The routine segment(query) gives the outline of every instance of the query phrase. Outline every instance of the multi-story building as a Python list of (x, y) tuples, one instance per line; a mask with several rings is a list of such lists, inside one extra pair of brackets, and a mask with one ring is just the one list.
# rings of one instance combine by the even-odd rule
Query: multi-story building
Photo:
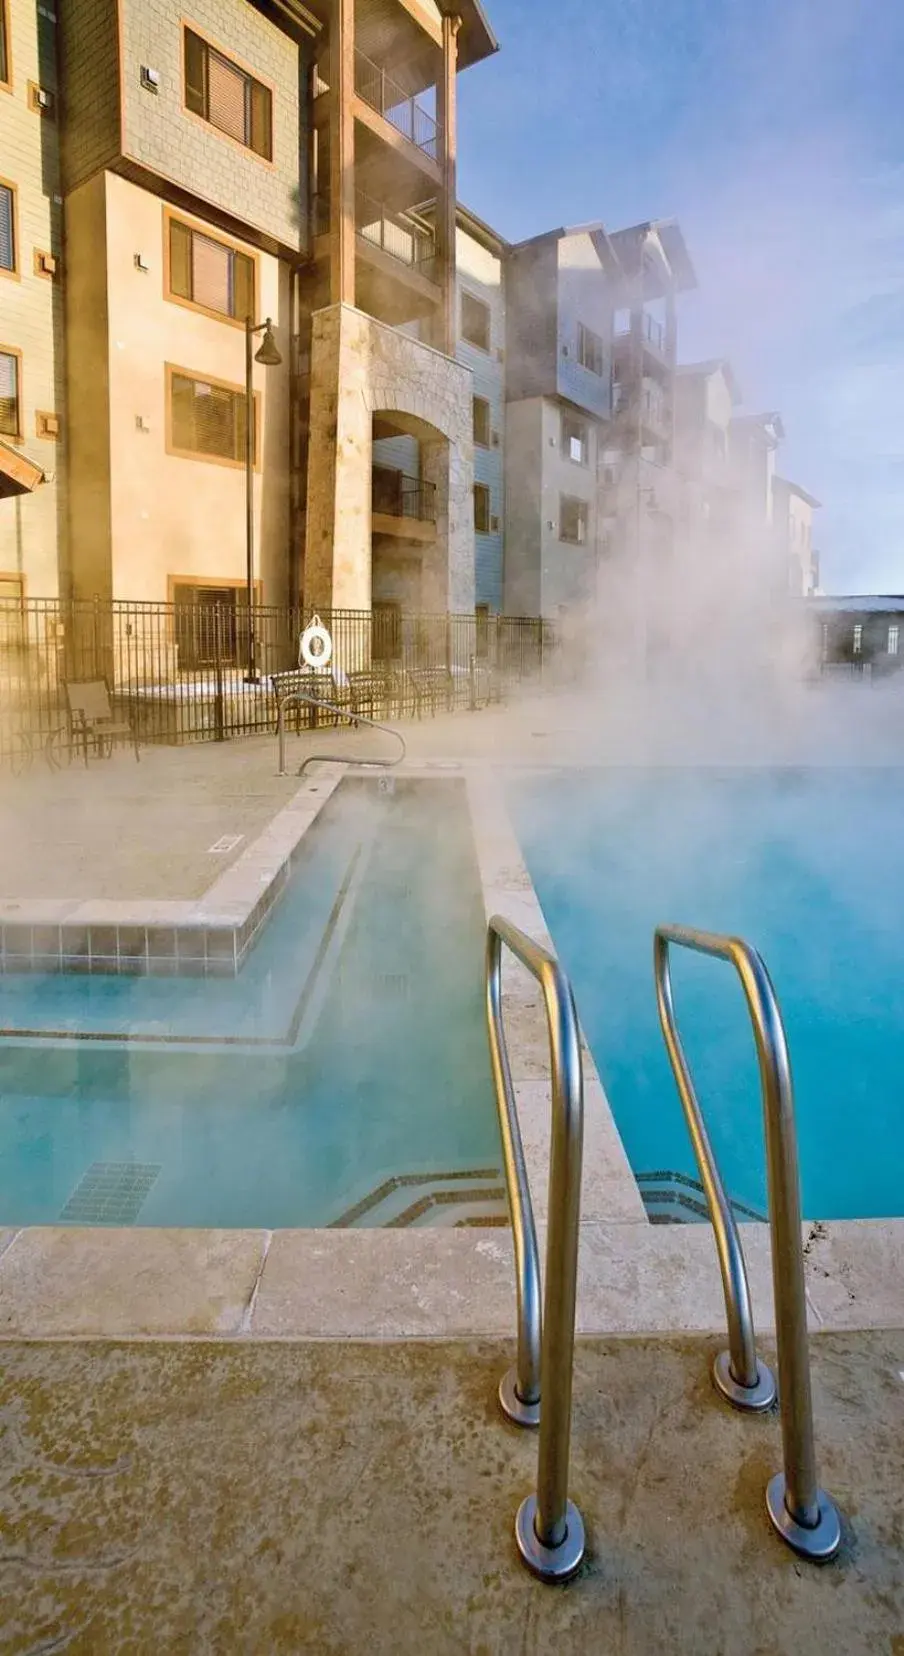
[(607, 442), (612, 413), (612, 320), (621, 274), (609, 237), (600, 224), (554, 230), (511, 247), (506, 255), (505, 282), (508, 327), (506, 344), (505, 607), (511, 613), (554, 615), (569, 607), (586, 604), (595, 596), (600, 534), (597, 480), (601, 453)]
[(777, 557), (787, 571), (787, 590), (794, 596), (813, 596), (819, 591), (819, 558), (813, 544), (813, 517), (821, 503), (799, 485), (775, 474), (772, 480), (772, 518)]
[(811, 653), (824, 669), (845, 666), (855, 673), (868, 670), (872, 678), (884, 677), (904, 670), (904, 595), (814, 596), (805, 604), (804, 611), (811, 628)]
[[(166, 0), (59, 0), (64, 86), (56, 85), (53, 11), (0, 0), (4, 29), (0, 105), (11, 87), (15, 125), (1, 107), (4, 165), (14, 175), (0, 193), (0, 255), (16, 306), (3, 304), (0, 359), (4, 491), (25, 490), (56, 471), (65, 380), (73, 416), (68, 434), (67, 553), (55, 525), (42, 537), (35, 525), (55, 516), (46, 482), (27, 502), (29, 529), (16, 562), (17, 515), (3, 509), (0, 572), (27, 564), (30, 591), (70, 591), (134, 599), (239, 598), (246, 586), (246, 447), (252, 427), (254, 592), (268, 601), (369, 608), (375, 596), (397, 594), (409, 607), (471, 608), (474, 602), (472, 373), (456, 356), (456, 73), (497, 48), (476, 0), (254, 0), (192, 0), (187, 9)], [(401, 438), (406, 446), (404, 481), (394, 489), (380, 451)], [(251, 409), (246, 392), (246, 321), (254, 327)], [(280, 362), (256, 350), (267, 318)], [(65, 294), (65, 351), (59, 340), (60, 295)], [(59, 287), (62, 227), (65, 281)]]
[(66, 565), (63, 482), (67, 428), (62, 367), (62, 204), (59, 163), (59, 89), (54, 9), (31, 0), (0, 0), (0, 600), (57, 593)]
[(474, 459), (473, 511), (474, 532), (475, 600), (477, 611), (502, 611), (503, 605), (505, 503), (505, 465), (507, 414), (505, 391), (507, 320), (505, 273), (508, 244), (478, 218), (459, 207), (456, 246), (458, 313), (457, 359), (471, 374)]

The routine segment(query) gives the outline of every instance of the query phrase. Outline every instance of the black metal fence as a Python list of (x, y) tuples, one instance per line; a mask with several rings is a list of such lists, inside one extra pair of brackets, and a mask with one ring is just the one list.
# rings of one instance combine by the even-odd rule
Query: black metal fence
[[(165, 604), (119, 601), (0, 600), (0, 761), (19, 771), (42, 753), (51, 763), (67, 760), (74, 749), (65, 686), (104, 680), (115, 717), (131, 723), (141, 743), (184, 743), (275, 730), (277, 707), (269, 676), (298, 666), (300, 634), (311, 618), (310, 610), (256, 606), (251, 617), (241, 595), (224, 588), (215, 601), (200, 588), (198, 601)], [(319, 616), (334, 640), (331, 668), (338, 685), (366, 678), (368, 703), (375, 716), (402, 717), (482, 705), (505, 696), (516, 684), (539, 680), (550, 662), (553, 640), (548, 625), (536, 619), (477, 614), (408, 615), (392, 604), (369, 611), (327, 610)]]

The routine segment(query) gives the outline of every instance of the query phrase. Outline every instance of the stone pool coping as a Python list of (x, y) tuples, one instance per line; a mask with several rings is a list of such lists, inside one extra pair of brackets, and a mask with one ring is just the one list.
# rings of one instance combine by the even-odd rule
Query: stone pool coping
[[(134, 1228), (33, 1227), (0, 1233), (0, 1338), (424, 1339), (515, 1334), (515, 1293), (510, 1232), (504, 1229), (344, 1230), (255, 1231)], [(579, 1333), (719, 1332), (726, 1326), (720, 1278), (709, 1225), (650, 1225), (589, 1049), (582, 1039), (585, 1085), (585, 1144), (578, 1302)], [(904, 1220), (836, 1222), (803, 1227), (810, 1326), (814, 1331), (903, 1325)], [(486, 915), (501, 913), (548, 947), (551, 940), (493, 769), (478, 762), (399, 765), (405, 779), (455, 777), (466, 784)], [(509, 956), (502, 967), (507, 1037), (541, 1246), (545, 1245), (549, 1110), (549, 1053), (539, 993), (529, 973)], [(237, 904), (276, 879), (344, 774), (372, 774), (336, 764), (314, 784), (297, 795), (199, 904), (170, 905), (217, 916), (225, 885)], [(752, 1224), (742, 1228), (758, 1329), (773, 1332), (769, 1227)]]
[(286, 885), (301, 841), (335, 790), (347, 766), (325, 762), (200, 898), (175, 900), (119, 900), (7, 899), (0, 901), (0, 974), (68, 972), (129, 975), (235, 976)]

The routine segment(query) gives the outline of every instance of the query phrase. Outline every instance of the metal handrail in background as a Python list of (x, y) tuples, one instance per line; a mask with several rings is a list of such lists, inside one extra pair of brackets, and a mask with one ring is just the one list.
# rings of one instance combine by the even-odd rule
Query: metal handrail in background
[(362, 724), (393, 737), (398, 741), (401, 750), (395, 758), (358, 758), (345, 754), (320, 753), (306, 756), (297, 773), (300, 777), (311, 763), (317, 761), (359, 765), (380, 768), (390, 768), (406, 757), (406, 745), (400, 732), (360, 714), (299, 690), (292, 690), (282, 696), (277, 690), (277, 733), (279, 748), (278, 775), (286, 776), (285, 709), (292, 704), (300, 702), (335, 713), (347, 719), (355, 726)]
[[(578, 1021), (570, 984), (556, 959), (507, 920), (495, 915), (489, 920), (486, 949), (486, 1008), (489, 1046), (499, 1120), (516, 1264), (518, 1328), (517, 1366), (505, 1375), (499, 1387), (499, 1400), (507, 1416), (519, 1425), (539, 1425), (537, 1492), (522, 1503), (515, 1520), (516, 1542), (525, 1565), (544, 1581), (563, 1581), (577, 1572), (584, 1554), (584, 1527), (579, 1511), (567, 1497), (583, 1135), (583, 1081)], [(539, 1258), (532, 1204), (503, 1025), (501, 967), (503, 942), (541, 984), (549, 1028), (552, 1080), (552, 1111), (545, 1302), (542, 1318)]]
[(727, 1200), (676, 1026), (669, 966), (669, 944), (728, 961), (738, 972), (753, 1027), (761, 1082), (766, 1141), (768, 1198), (783, 1448), (783, 1471), (771, 1478), (766, 1491), (767, 1511), (779, 1535), (802, 1556), (821, 1563), (835, 1556), (841, 1542), (840, 1514), (830, 1497), (817, 1486), (801, 1230), (800, 1187), (791, 1072), (786, 1037), (774, 989), (760, 954), (741, 939), (678, 926), (659, 926), (654, 934), (654, 966), (660, 1022), (708, 1201), (718, 1249), (729, 1325), (730, 1351), (717, 1358), (713, 1376), (724, 1395), (738, 1407), (766, 1408), (775, 1392), (772, 1377), (756, 1357), (748, 1284), (739, 1232)]

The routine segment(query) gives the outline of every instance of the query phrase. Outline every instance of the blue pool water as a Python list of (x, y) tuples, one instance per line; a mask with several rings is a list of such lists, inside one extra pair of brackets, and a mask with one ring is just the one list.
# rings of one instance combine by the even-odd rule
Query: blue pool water
[[(578, 1009), (635, 1174), (668, 1171), (697, 1175), (659, 1028), (652, 975), (652, 934), (656, 923), (676, 923), (740, 935), (761, 951), (776, 987), (787, 1030), (795, 1086), (804, 1212), (811, 1219), (904, 1215), (904, 776), (901, 770), (610, 771), (521, 780), (510, 789), (510, 808), (558, 953), (573, 982)], [(762, 1212), (766, 1198), (761, 1106), (752, 1036), (739, 982), (727, 964), (672, 950), (672, 977), (679, 1025), (727, 1187), (732, 1197)]]
[[(347, 1222), (383, 1225), (420, 1203), (415, 1222), (451, 1221), (465, 1211), (470, 1191), (499, 1185), (500, 1153), (483, 1021), (482, 962), (484, 917), (465, 792), (455, 783), (397, 784), (390, 795), (374, 785), (346, 780), (307, 836), (286, 893), (237, 979), (0, 976), (0, 1226), (58, 1222), (270, 1227), (325, 1225), (346, 1217), (389, 1180), (403, 1180)], [(466, 1204), (461, 1209), (437, 1191), (450, 1191)]]

